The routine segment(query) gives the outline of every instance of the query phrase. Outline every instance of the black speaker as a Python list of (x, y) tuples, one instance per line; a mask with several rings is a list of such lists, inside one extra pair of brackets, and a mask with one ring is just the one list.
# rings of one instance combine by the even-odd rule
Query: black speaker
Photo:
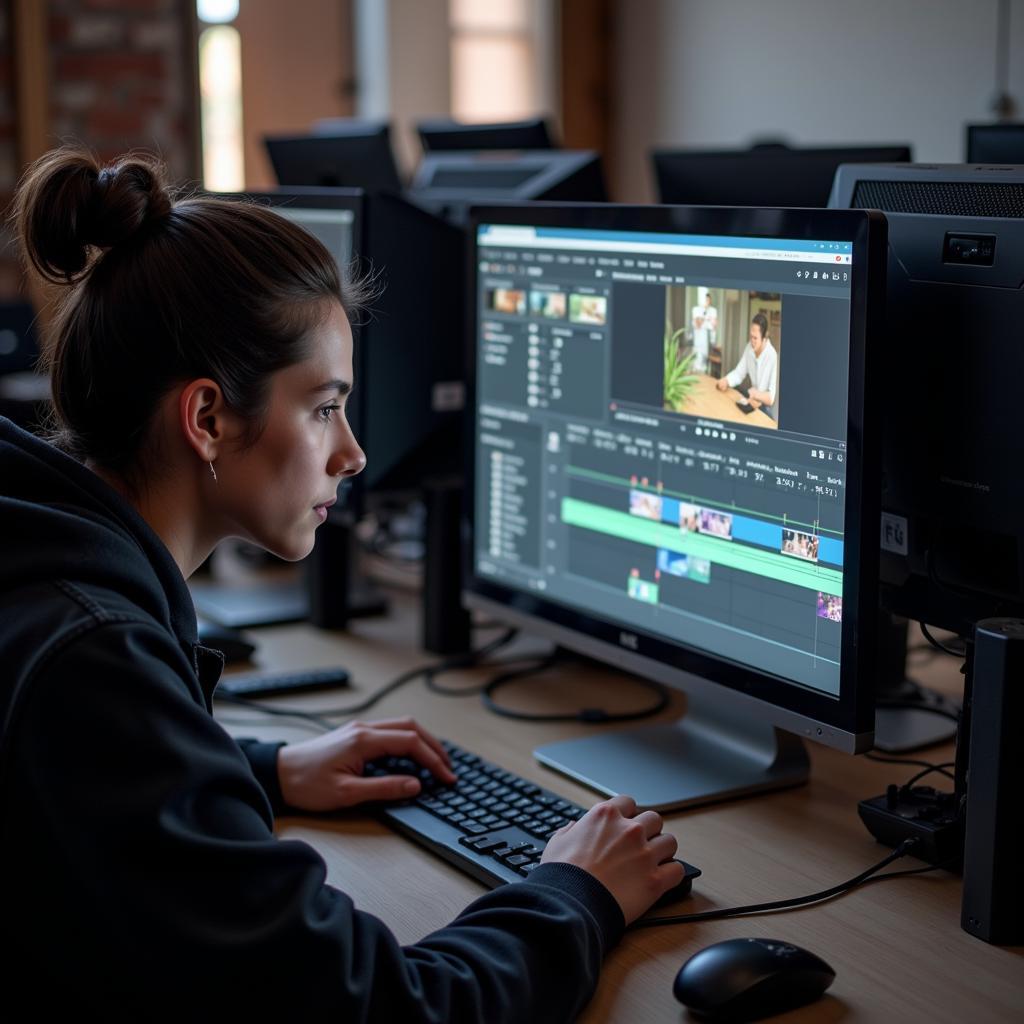
[(353, 513), (342, 501), (328, 510), (327, 521), (318, 529), (313, 550), (306, 561), (306, 585), (309, 598), (309, 618), (312, 624), (322, 629), (344, 629), (351, 618), (383, 614), (388, 610), (387, 600), (359, 573), (358, 550)]
[(426, 527), (423, 598), (423, 645), (426, 650), (445, 655), (464, 653), (471, 648), (471, 621), (469, 612), (461, 605), (462, 565), (460, 527), (460, 516), (463, 487), (460, 478), (429, 479), (424, 485), (424, 497), (426, 508)]
[(1019, 853), (1013, 841), (1018, 822), (1024, 785), (1024, 756), (1019, 737), (1024, 724), (1024, 619), (995, 618), (978, 621), (975, 631), (972, 685), (971, 689), (961, 927), (969, 933), (989, 943), (1015, 945), (1024, 942), (1024, 882)]

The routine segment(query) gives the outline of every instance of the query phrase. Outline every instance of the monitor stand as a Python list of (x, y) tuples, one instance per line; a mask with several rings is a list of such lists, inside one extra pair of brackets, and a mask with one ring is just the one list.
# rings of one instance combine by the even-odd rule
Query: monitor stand
[(685, 808), (769, 790), (781, 789), (805, 783), (809, 774), (809, 758), (801, 738), (756, 719), (752, 714), (724, 708), (721, 702), (689, 696), (687, 714), (677, 721), (547, 744), (533, 751), (539, 762), (609, 796), (629, 794), (641, 808), (663, 811)]
[[(959, 703), (923, 686), (907, 676), (906, 671), (909, 622), (880, 610), (878, 639), (879, 657), (875, 696), (876, 702), (874, 747), (886, 753), (903, 753), (954, 740), (958, 723), (949, 716), (960, 714)], [(885, 706), (889, 701), (901, 706)]]

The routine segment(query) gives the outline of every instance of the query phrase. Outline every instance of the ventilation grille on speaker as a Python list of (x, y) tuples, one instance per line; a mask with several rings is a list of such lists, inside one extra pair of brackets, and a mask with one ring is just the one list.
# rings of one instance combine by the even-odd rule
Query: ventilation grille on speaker
[(885, 212), (1011, 218), (1024, 218), (1024, 183), (939, 182), (862, 180), (857, 182), (851, 207), (880, 209)]

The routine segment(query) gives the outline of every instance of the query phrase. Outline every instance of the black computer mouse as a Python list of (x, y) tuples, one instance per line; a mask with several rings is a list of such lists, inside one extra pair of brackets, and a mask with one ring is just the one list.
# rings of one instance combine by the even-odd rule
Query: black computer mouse
[(221, 626), (200, 618), (197, 623), (199, 643), (206, 647), (213, 648), (221, 651), (224, 655), (226, 663), (249, 660), (256, 649), (256, 645), (245, 638), (243, 634), (235, 629)]
[(779, 940), (759, 938), (737, 938), (713, 944), (697, 953), (684, 963), (675, 980), (673, 991), (676, 998), (693, 1012), (709, 1019), (725, 1021), (751, 1021), (792, 1009), (818, 999), (835, 979), (835, 971), (818, 956), (790, 943)]

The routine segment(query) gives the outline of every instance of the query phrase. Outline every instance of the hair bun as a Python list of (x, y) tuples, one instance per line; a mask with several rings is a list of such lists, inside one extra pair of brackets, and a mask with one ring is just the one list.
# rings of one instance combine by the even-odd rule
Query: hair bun
[(18, 188), (13, 212), (18, 232), (30, 262), (47, 280), (70, 284), (88, 270), (97, 251), (112, 249), (137, 233), (145, 225), (169, 215), (173, 205), (165, 181), (163, 167), (156, 159), (145, 155), (129, 155), (103, 168), (92, 153), (81, 149), (62, 148), (50, 152), (31, 165)]

